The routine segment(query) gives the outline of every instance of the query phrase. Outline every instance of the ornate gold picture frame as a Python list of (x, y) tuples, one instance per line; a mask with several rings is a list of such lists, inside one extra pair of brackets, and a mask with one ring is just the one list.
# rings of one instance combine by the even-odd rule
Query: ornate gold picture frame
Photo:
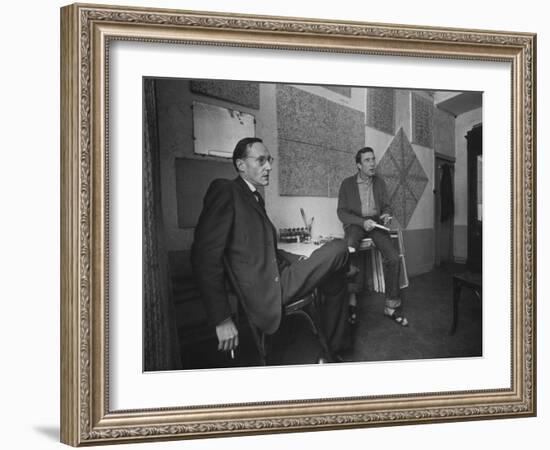
[[(209, 437), (482, 419), (532, 416), (536, 414), (536, 337), (535, 333), (536, 295), (536, 121), (536, 38), (535, 34), (335, 21), (75, 4), (61, 9), (61, 399), (61, 441), (73, 446), (169, 439), (189, 439)], [(109, 288), (113, 280), (109, 264), (112, 248), (109, 241), (110, 187), (116, 172), (110, 173), (110, 125), (109, 96), (113, 94), (109, 78), (111, 45), (122, 40), (167, 45), (201, 45), (282, 51), (365, 55), (458, 61), (508, 63), (511, 68), (511, 115), (509, 124), (500, 125), (511, 129), (511, 149), (502, 149), (502, 154), (511, 157), (511, 183), (505, 187), (511, 191), (510, 236), (511, 247), (510, 292), (510, 318), (509, 386), (484, 389), (397, 393), (386, 395), (360, 395), (348, 397), (245, 401), (200, 405), (191, 403), (174, 406), (159, 404), (152, 407), (116, 409), (112, 406), (113, 388), (110, 384), (110, 318)]]

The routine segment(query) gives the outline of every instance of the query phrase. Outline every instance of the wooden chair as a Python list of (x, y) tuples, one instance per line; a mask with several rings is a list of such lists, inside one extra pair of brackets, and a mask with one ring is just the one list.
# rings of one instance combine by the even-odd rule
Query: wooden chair
[[(283, 319), (292, 315), (300, 316), (306, 320), (317, 339), (322, 349), (325, 358), (327, 362), (333, 362), (334, 359), (322, 326), (320, 307), (321, 298), (317, 289), (311, 293), (288, 304), (283, 306)], [(266, 335), (252, 323), (242, 292), (238, 284), (234, 273), (226, 258), (224, 256), (224, 264), (225, 270), (231, 291), (236, 297), (247, 319), (251, 332), (254, 341), (258, 351), (260, 362), (263, 365), (267, 365), (268, 355), (266, 344)]]

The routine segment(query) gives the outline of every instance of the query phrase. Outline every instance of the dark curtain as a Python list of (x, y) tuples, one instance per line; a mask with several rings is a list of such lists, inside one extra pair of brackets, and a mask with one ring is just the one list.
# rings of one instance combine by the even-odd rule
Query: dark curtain
[(172, 295), (172, 285), (169, 275), (168, 258), (164, 242), (164, 230), (161, 207), (160, 160), (158, 145), (157, 118), (154, 80), (145, 79), (143, 85), (144, 92), (143, 119), (143, 241), (143, 356), (144, 371), (173, 370), (181, 367), (176, 327), (174, 319), (174, 307)]

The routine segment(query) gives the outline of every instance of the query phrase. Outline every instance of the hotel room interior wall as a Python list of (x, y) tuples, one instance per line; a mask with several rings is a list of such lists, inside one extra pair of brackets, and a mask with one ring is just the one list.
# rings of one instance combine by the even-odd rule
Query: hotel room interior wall
[[(304, 209), (308, 219), (315, 217), (313, 228), (313, 235), (343, 235), (342, 225), (336, 214), (337, 198), (310, 196), (280, 196), (278, 164), (282, 161), (278, 154), (277, 112), (276, 97), (276, 84), (262, 84), (260, 90), (261, 99), (260, 116), (257, 127), (258, 135), (263, 137), (272, 155), (277, 159), (270, 178), (270, 185), (265, 189), (266, 207), (269, 215), (276, 228), (300, 227), (304, 226), (300, 212), (300, 208)], [(303, 86), (295, 85), (300, 89), (309, 93), (323, 97), (330, 101), (344, 105), (364, 112), (365, 98), (365, 89), (352, 88), (350, 100), (343, 99), (342, 96), (323, 88), (312, 86)], [(353, 156), (350, 154), (350, 176), (356, 171)]]
[(192, 117), (191, 108), (193, 96), (189, 90), (189, 80), (177, 80), (164, 79), (155, 81), (157, 96), (157, 105), (159, 148), (161, 160), (161, 191), (163, 218), (165, 233), (165, 244), (169, 250), (185, 250), (190, 248), (193, 237), (193, 229), (179, 229), (178, 221), (175, 161), (177, 157), (192, 156), (193, 152), (192, 126)]
[(455, 142), (455, 117), (451, 114), (436, 107), (434, 110), (434, 151), (439, 154), (450, 157), (451, 159), (456, 157)]
[[(394, 136), (387, 133), (368, 126), (366, 126), (365, 131), (365, 139), (366, 141), (365, 146), (372, 147), (375, 153), (376, 161), (378, 164), (393, 140)], [(356, 168), (354, 172), (357, 172)]]
[[(159, 149), (161, 156), (161, 188), (163, 217), (166, 241), (166, 246), (169, 251), (189, 250), (193, 241), (194, 228), (181, 228), (178, 224), (178, 205), (176, 179), (176, 159), (183, 158), (201, 161), (224, 162), (228, 164), (228, 173), (232, 177), (237, 175), (232, 168), (230, 159), (224, 159), (217, 157), (207, 157), (194, 154), (192, 102), (196, 101), (249, 113), (258, 119), (260, 115), (259, 110), (216, 98), (212, 96), (199, 94), (191, 91), (189, 80), (182, 80), (161, 79), (155, 80), (157, 93), (157, 109), (159, 129)], [(196, 198), (203, 197), (203, 193), (197, 194)]]
[[(256, 135), (262, 138), (276, 160), (269, 185), (265, 190), (266, 203), (269, 215), (277, 228), (303, 226), (299, 208), (304, 208), (308, 217), (315, 217), (314, 234), (342, 234), (342, 226), (336, 215), (337, 198), (280, 196), (277, 164), (281, 162), (277, 151), (279, 146), (277, 125), (276, 84), (260, 84), (260, 110), (238, 106), (225, 101), (192, 93), (187, 80), (157, 80), (157, 108), (159, 119), (159, 146), (161, 154), (161, 171), (162, 197), (167, 247), (172, 250), (189, 250), (193, 237), (193, 229), (178, 228), (175, 165), (176, 158), (204, 158), (193, 155), (192, 121), (191, 106), (194, 99), (216, 105), (230, 107), (253, 114), (256, 119)], [(413, 149), (430, 180), (404, 233), (409, 274), (413, 275), (430, 269), (433, 262), (433, 201), (431, 192), (433, 187), (433, 149), (413, 145)], [(410, 91), (396, 90), (395, 132), (402, 126), (410, 141), (411, 124)], [(393, 139), (391, 135), (366, 126), (365, 144), (374, 147), (378, 162)], [(347, 106), (364, 111), (366, 102), (366, 90), (354, 88)], [(339, 95), (327, 90), (325, 98), (335, 102), (339, 99)], [(353, 156), (350, 155), (350, 176), (356, 172)], [(314, 88), (302, 88), (320, 95)]]
[(410, 91), (405, 89), (396, 89), (395, 94), (395, 103), (396, 107), (395, 112), (395, 129), (396, 133), (402, 127), (409, 140), (411, 140), (412, 134), (411, 112), (410, 97)]
[(451, 167), (451, 178), (453, 184), (451, 187), (453, 193), (452, 200), (454, 203), (454, 178), (455, 174), (454, 163), (456, 159), (455, 142), (455, 116), (448, 112), (435, 106), (433, 119), (434, 121), (434, 167), (433, 174), (434, 180), (433, 184), (434, 214), (435, 261), (437, 265), (454, 261), (454, 214), (450, 217), (446, 217), (444, 221), (441, 221), (441, 212), (446, 210), (442, 206), (448, 205), (449, 199), (444, 197), (447, 190), (441, 185), (441, 181), (445, 181), (444, 175), (446, 166)]
[[(412, 143), (412, 113), (411, 100), (412, 90), (396, 90), (396, 132), (402, 127), (428, 179), (428, 182), (406, 227), (403, 231), (404, 244), (408, 274), (412, 276), (430, 271), (433, 267), (435, 255), (434, 251), (434, 239), (433, 216), (434, 212), (433, 195), (433, 148), (425, 147)], [(432, 99), (423, 92), (414, 91), (427, 98)]]
[(413, 144), (411, 144), (421, 165), (428, 178), (428, 181), (423, 192), (411, 217), (407, 228), (404, 234), (404, 239), (408, 272), (411, 276), (427, 272), (433, 269), (435, 258), (434, 204), (433, 193), (434, 177), (433, 179), (434, 149)]
[(467, 188), (467, 142), (465, 137), (467, 132), (471, 130), (473, 126), (482, 122), (482, 108), (476, 109), (457, 116), (455, 123), (455, 141), (456, 155), (454, 188), (455, 192), (455, 210), (454, 233), (454, 254), (456, 262), (465, 263), (467, 256), (467, 236), (468, 232), (467, 223), (468, 219), (467, 214)]
[[(403, 234), (408, 275), (413, 275), (425, 272), (431, 270), (433, 263), (433, 207), (430, 209), (425, 193), (430, 185), (429, 182), (423, 195), (415, 210), (407, 228), (402, 230)], [(377, 161), (381, 160), (392, 141), (394, 136), (388, 134), (370, 127), (366, 127), (366, 145), (371, 147), (375, 150), (375, 154)], [(428, 157), (430, 149), (424, 149), (418, 146), (412, 146), (422, 166), (426, 171), (426, 164), (429, 164)], [(396, 108), (401, 111), (399, 115), (402, 119), (404, 124), (411, 121), (406, 119), (408, 113), (402, 108)], [(427, 210), (430, 215), (431, 223), (430, 225), (427, 220), (422, 214)], [(399, 130), (399, 126), (395, 129)], [(405, 126), (402, 127), (406, 130)]]

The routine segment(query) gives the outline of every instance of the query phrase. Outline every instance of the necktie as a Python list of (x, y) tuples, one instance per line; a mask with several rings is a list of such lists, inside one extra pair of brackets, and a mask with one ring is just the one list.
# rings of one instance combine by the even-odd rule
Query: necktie
[(256, 199), (262, 208), (263, 209), (265, 210), (265, 203), (263, 198), (259, 192), (258, 191), (254, 191), (253, 193)]

